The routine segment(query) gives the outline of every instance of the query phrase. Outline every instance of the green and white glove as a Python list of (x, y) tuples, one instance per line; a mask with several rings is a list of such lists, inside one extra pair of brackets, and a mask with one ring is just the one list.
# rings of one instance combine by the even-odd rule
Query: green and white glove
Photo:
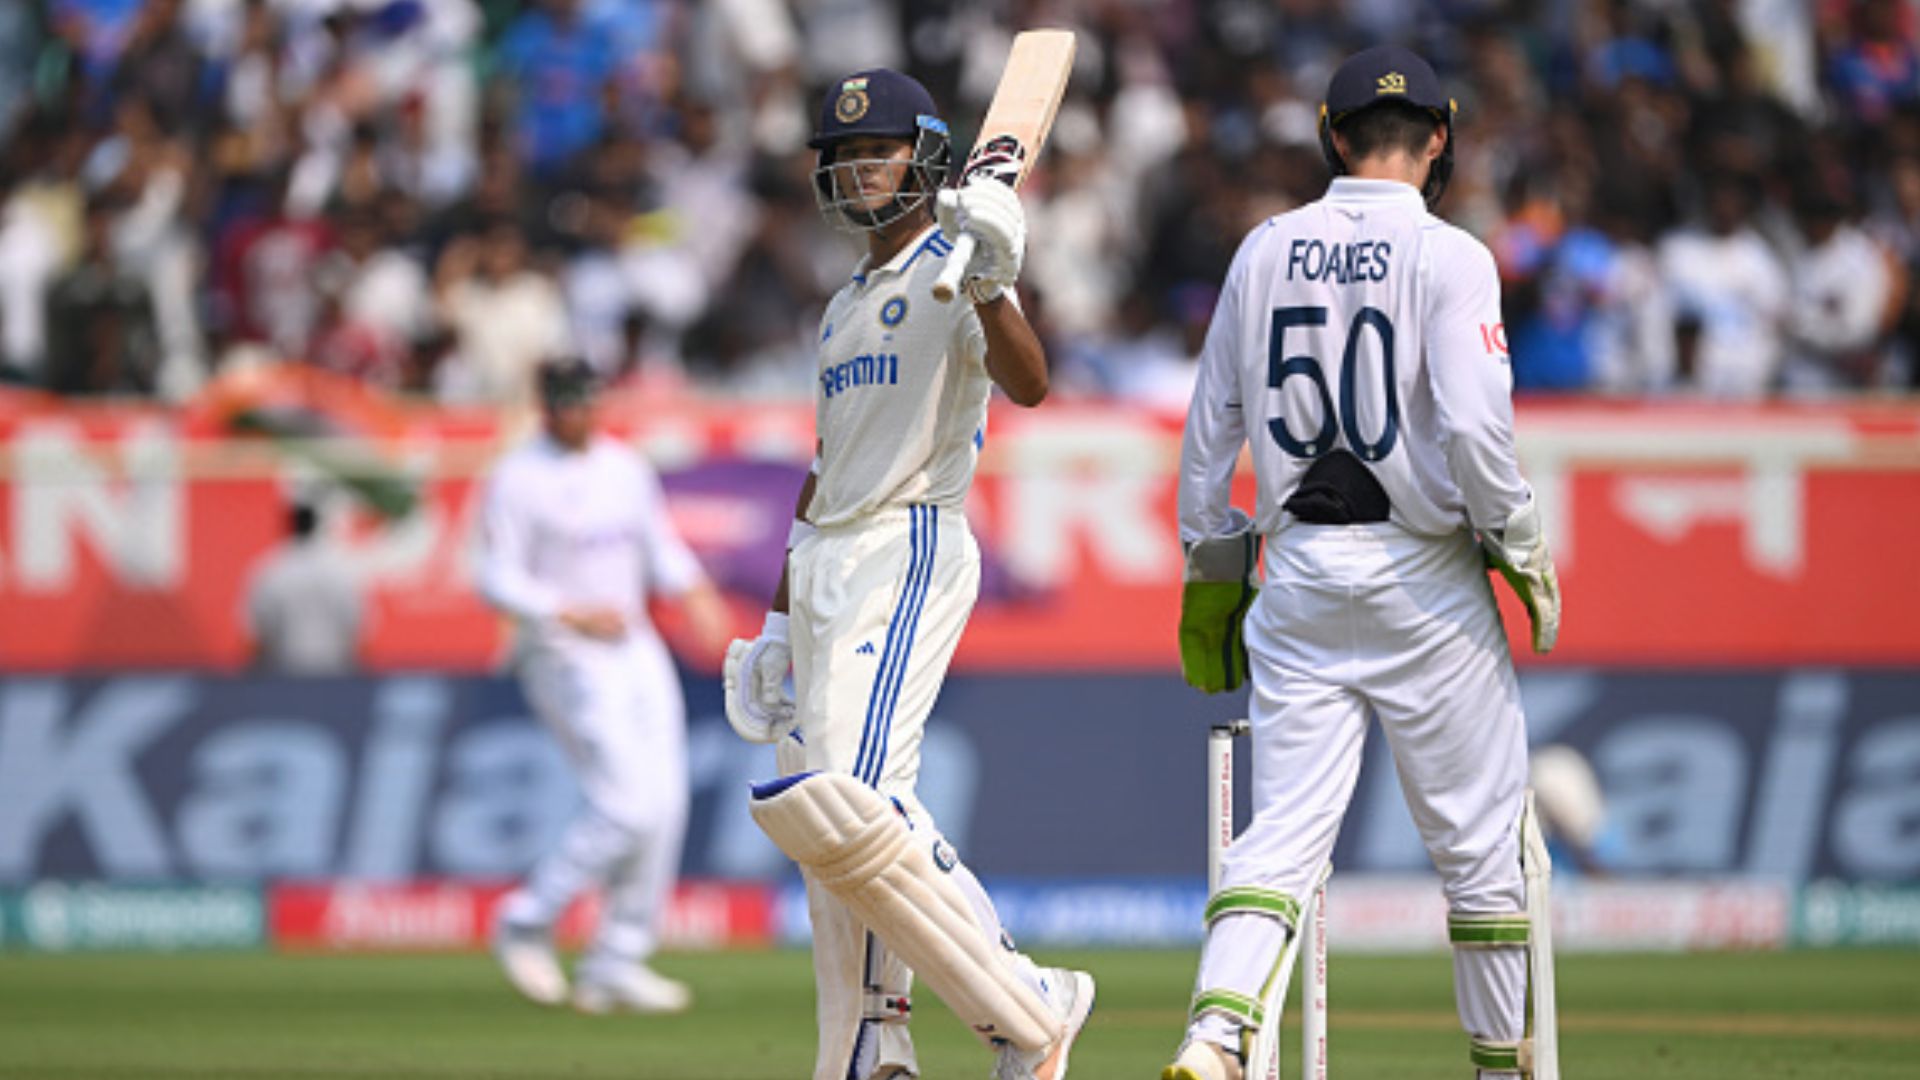
[(1539, 518), (1537, 502), (1530, 500), (1512, 514), (1504, 528), (1495, 532), (1481, 532), (1481, 542), (1489, 565), (1500, 572), (1527, 610), (1531, 624), (1531, 645), (1535, 653), (1545, 655), (1555, 647), (1561, 616), (1561, 597), (1555, 569)]
[(1247, 680), (1248, 660), (1243, 634), (1243, 621), (1257, 594), (1258, 538), (1246, 513), (1233, 508), (1227, 534), (1193, 543), (1187, 549), (1178, 637), (1183, 677), (1188, 684), (1208, 694), (1237, 689)]

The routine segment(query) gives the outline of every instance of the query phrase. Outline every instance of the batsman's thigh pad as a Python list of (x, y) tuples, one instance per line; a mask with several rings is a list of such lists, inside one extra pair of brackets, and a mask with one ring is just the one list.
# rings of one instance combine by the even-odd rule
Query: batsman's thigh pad
[(843, 903), (913, 969), (959, 1017), (983, 1037), (1033, 1051), (1050, 1045), (1061, 1035), (1061, 1020), (1006, 962), (999, 942), (991, 941), (975, 919), (967, 900), (937, 860), (931, 841), (923, 844), (891, 801), (852, 776), (834, 773), (813, 773), (784, 778), (755, 788), (752, 817), (775, 843)]

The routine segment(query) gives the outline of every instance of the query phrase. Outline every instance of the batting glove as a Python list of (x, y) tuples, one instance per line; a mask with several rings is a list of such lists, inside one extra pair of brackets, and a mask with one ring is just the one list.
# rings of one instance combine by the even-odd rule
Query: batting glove
[(1179, 630), (1182, 677), (1193, 687), (1210, 694), (1239, 688), (1247, 679), (1248, 659), (1243, 633), (1243, 621), (1257, 594), (1256, 575), (1258, 539), (1246, 514), (1235, 508), (1225, 535), (1193, 543), (1187, 550)]
[(1490, 565), (1501, 573), (1526, 608), (1531, 624), (1531, 644), (1535, 653), (1545, 655), (1556, 645), (1561, 615), (1561, 597), (1555, 569), (1540, 522), (1536, 503), (1531, 500), (1514, 512), (1502, 530), (1481, 533), (1482, 546)]
[(957, 189), (941, 189), (936, 199), (936, 220), (947, 235), (970, 233), (978, 244), (964, 286), (974, 304), (989, 302), (1015, 283), (1023, 267), (1026, 232), (1025, 212), (1016, 191), (999, 181), (984, 177)]
[(775, 743), (790, 733), (797, 724), (795, 699), (786, 684), (791, 665), (791, 650), (788, 641), (788, 615), (769, 611), (760, 635), (751, 642), (736, 639), (729, 645), (723, 667), (724, 704), (728, 722), (744, 740), (754, 743)]

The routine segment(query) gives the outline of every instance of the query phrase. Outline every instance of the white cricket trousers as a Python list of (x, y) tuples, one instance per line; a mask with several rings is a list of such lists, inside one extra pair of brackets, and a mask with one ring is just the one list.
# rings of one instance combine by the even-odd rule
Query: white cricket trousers
[(980, 571), (979, 552), (961, 509), (916, 505), (877, 512), (851, 524), (823, 528), (796, 547), (789, 560), (790, 632), (799, 727), (806, 746), (806, 769), (852, 774), (886, 795), (911, 797), (917, 778), (924, 727), (977, 596)]
[(507, 899), (503, 917), (515, 926), (550, 927), (581, 892), (597, 884), (604, 890), (601, 920), (581, 970), (588, 978), (597, 969), (642, 961), (653, 952), (681, 856), (688, 806), (684, 700), (669, 652), (655, 632), (641, 631), (618, 643), (570, 642), (533, 651), (521, 666), (521, 682), (528, 702), (561, 745), (574, 768), (584, 801), (555, 848), (540, 860), (525, 883)]
[[(850, 524), (823, 528), (794, 548), (789, 561), (790, 628), (800, 745), (782, 745), (782, 771), (831, 771), (855, 775), (897, 802), (916, 832), (940, 835), (915, 795), (924, 729), (978, 592), (981, 559), (962, 509), (917, 505), (878, 512)], [(819, 1035), (814, 1080), (861, 1080), (897, 1066), (919, 1074), (900, 1004), (908, 998), (913, 974), (835, 898), (808, 878)], [(974, 874), (957, 861), (950, 873), (989, 940), (1004, 941), (997, 915)], [(1018, 971), (1032, 971), (1024, 957), (1009, 954)]]
[[(1329, 859), (1360, 771), (1362, 747), (1371, 718), (1377, 717), (1391, 748), (1410, 812), (1437, 869), (1451, 913), (1519, 913), (1525, 911), (1518, 831), (1527, 774), (1525, 729), (1515, 674), (1480, 551), (1468, 533), (1433, 539), (1383, 524), (1346, 526), (1292, 525), (1267, 539), (1262, 589), (1246, 620), (1253, 732), (1253, 820), (1223, 857), (1220, 887), (1261, 886), (1304, 900), (1320, 866)], [(1497, 1040), (1520, 1039), (1524, 1024), (1525, 951), (1516, 949), (1455, 949), (1455, 989), (1461, 1020), (1471, 1036)], [(1239, 913), (1220, 918), (1211, 929), (1203, 952), (1198, 990), (1225, 989), (1257, 998), (1285, 942), (1285, 929), (1271, 918)], [(1194, 1034), (1224, 1043), (1228, 1034), (1216, 1013), (1195, 1023)]]

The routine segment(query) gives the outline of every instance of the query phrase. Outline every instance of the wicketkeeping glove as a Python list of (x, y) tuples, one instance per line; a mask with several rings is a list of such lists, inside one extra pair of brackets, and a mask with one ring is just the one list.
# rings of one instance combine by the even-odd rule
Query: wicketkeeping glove
[(1555, 569), (1539, 519), (1537, 504), (1531, 500), (1512, 514), (1503, 530), (1481, 533), (1481, 543), (1489, 564), (1501, 573), (1528, 611), (1531, 624), (1531, 642), (1534, 652), (1545, 655), (1556, 645), (1561, 615), (1561, 598)]
[(978, 244), (964, 286), (973, 303), (989, 302), (1016, 282), (1023, 266), (1026, 231), (1024, 210), (1016, 191), (1000, 181), (983, 177), (958, 188), (941, 189), (936, 198), (935, 211), (938, 225), (949, 237), (970, 232)]
[(1243, 636), (1243, 621), (1257, 594), (1256, 572), (1258, 539), (1246, 514), (1234, 508), (1227, 534), (1190, 544), (1186, 556), (1179, 635), (1182, 673), (1188, 684), (1208, 694), (1237, 689), (1247, 679), (1248, 659)]
[(791, 732), (796, 724), (796, 704), (785, 683), (791, 666), (791, 651), (787, 637), (788, 615), (769, 611), (760, 635), (751, 642), (737, 639), (730, 643), (723, 666), (724, 705), (728, 722), (744, 740), (755, 743), (775, 743)]

